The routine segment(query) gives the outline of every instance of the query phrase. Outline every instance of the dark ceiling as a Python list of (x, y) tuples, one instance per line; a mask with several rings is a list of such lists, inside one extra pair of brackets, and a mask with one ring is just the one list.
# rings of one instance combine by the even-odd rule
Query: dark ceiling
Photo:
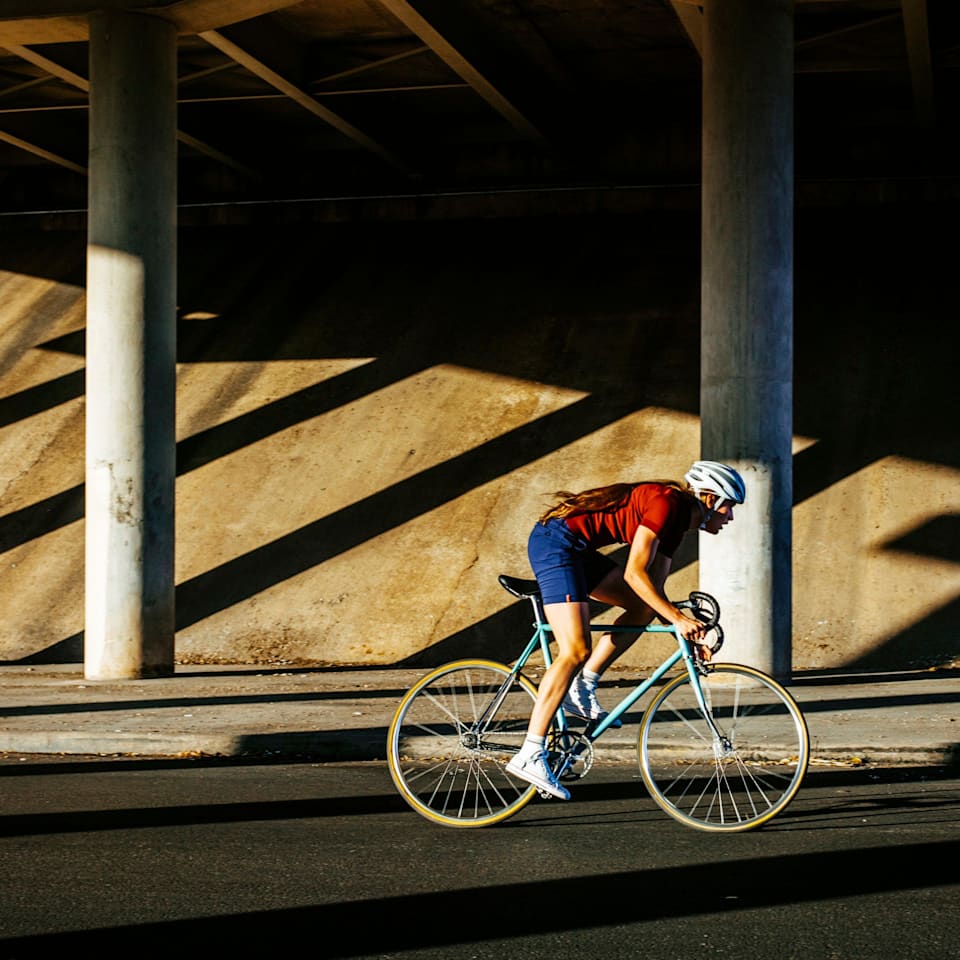
[[(697, 184), (700, 160), (700, 5), (676, 0), (148, 0), (0, 0), (0, 212), (84, 209), (86, 201), (88, 71), (85, 12), (92, 6), (128, 7), (172, 19), (178, 25), (179, 194), (184, 206), (270, 200), (648, 186), (657, 189)], [(959, 169), (956, 128), (960, 58), (960, 2), (949, 0), (797, 0), (795, 6), (795, 153), (797, 182), (951, 181)]]

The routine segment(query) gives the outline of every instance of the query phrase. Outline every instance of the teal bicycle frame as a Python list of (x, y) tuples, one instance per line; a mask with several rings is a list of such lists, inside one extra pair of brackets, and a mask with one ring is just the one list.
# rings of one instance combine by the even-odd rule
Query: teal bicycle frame
[[(602, 720), (585, 720), (559, 706), (548, 730), (544, 759), (557, 780), (578, 781), (593, 767), (595, 743), (655, 686), (649, 703), (638, 714), (637, 747), (641, 776), (655, 804), (684, 825), (706, 831), (742, 831), (762, 825), (784, 808), (798, 790), (809, 760), (809, 735), (799, 705), (774, 679), (748, 665), (717, 662), (701, 648), (717, 653), (724, 639), (717, 600), (696, 591), (674, 605), (687, 610), (702, 623), (710, 642), (687, 640), (674, 624), (628, 625), (589, 623), (590, 633), (631, 634), (670, 633), (677, 646), (646, 678), (638, 681)], [(529, 728), (530, 711), (537, 698), (537, 685), (523, 671), (539, 649), (546, 670), (556, 663), (549, 647), (553, 638), (536, 581), (500, 575), (499, 582), (511, 595), (531, 602), (535, 617), (532, 635), (513, 663), (479, 658), (454, 661), (437, 667), (411, 687), (398, 707), (388, 733), (388, 760), (392, 778), (406, 801), (425, 818), (445, 826), (470, 827), (495, 825), (523, 808), (536, 794), (549, 795), (511, 767)]]
[[(635, 687), (598, 723), (589, 723), (582, 735), (592, 744), (670, 671), (679, 661), (683, 661), (690, 678), (697, 703), (715, 736), (722, 741), (726, 739), (716, 726), (704, 699), (699, 679), (701, 671), (705, 669), (695, 656), (690, 643), (672, 625), (652, 624), (642, 627), (623, 625), (590, 623), (591, 633), (670, 633), (676, 640), (679, 648), (671, 654), (644, 680)], [(541, 650), (545, 668), (549, 668), (553, 661), (550, 649), (552, 629), (547, 621), (538, 595), (527, 595), (534, 609), (534, 633), (512, 668), (511, 676), (505, 684), (502, 693), (505, 697), (514, 676), (520, 672), (537, 649)], [(569, 725), (562, 706), (557, 712), (556, 721), (558, 731), (562, 734), (568, 733)], [(720, 638), (712, 648), (715, 653), (722, 643), (722, 632), (716, 627)], [(496, 697), (490, 709), (491, 713), (496, 710), (502, 697)], [(695, 606), (690, 601), (682, 601), (678, 606)]]

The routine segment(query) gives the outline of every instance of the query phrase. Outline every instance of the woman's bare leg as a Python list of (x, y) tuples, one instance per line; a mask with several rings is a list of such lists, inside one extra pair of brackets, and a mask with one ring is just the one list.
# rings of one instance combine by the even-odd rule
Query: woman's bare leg
[(545, 604), (544, 610), (557, 642), (557, 653), (553, 662), (544, 674), (539, 686), (537, 698), (532, 712), (528, 730), (529, 735), (537, 737), (545, 736), (574, 676), (590, 655), (589, 605), (585, 602)]
[[(625, 611), (617, 617), (613, 624), (619, 626), (636, 626), (640, 628), (646, 627), (655, 616), (654, 612), (625, 582), (622, 569), (618, 567), (610, 571), (592, 593), (593, 598), (612, 607), (620, 607)], [(584, 669), (600, 675), (618, 658), (635, 643), (641, 632), (635, 634), (618, 632), (603, 634), (585, 664)]]

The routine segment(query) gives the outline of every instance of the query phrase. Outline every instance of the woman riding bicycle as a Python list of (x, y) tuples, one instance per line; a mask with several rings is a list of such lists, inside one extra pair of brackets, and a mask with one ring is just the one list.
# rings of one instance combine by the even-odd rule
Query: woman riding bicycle
[[(644, 628), (655, 616), (673, 625), (688, 641), (696, 643), (705, 637), (703, 623), (684, 614), (667, 599), (663, 589), (674, 553), (687, 532), (700, 529), (715, 535), (733, 518), (733, 506), (744, 503), (745, 483), (736, 469), (714, 461), (696, 461), (684, 476), (685, 484), (668, 481), (614, 484), (577, 493), (558, 492), (559, 502), (542, 515), (529, 537), (528, 556), (540, 589), (546, 615), (559, 651), (541, 680), (524, 743), (506, 770), (558, 798), (569, 799), (570, 794), (558, 781), (546, 760), (546, 735), (561, 703), (566, 711), (592, 721), (606, 716), (596, 699), (596, 686), (601, 674), (634, 643), (638, 635), (604, 633), (591, 655), (589, 599), (624, 609), (614, 624)], [(624, 568), (597, 549), (616, 543), (631, 545)], [(700, 648), (709, 658), (709, 647)]]

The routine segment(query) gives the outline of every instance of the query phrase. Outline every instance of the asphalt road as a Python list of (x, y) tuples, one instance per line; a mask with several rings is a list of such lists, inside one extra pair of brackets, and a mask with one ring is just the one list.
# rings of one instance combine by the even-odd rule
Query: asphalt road
[(706, 835), (673, 822), (649, 800), (632, 764), (597, 765), (569, 803), (536, 800), (510, 822), (483, 830), (453, 830), (432, 825), (403, 805), (381, 763), (340, 764), (26, 758), (0, 760), (3, 813), (0, 817), (0, 958), (24, 958), (84, 947), (106, 956), (260, 956), (265, 953), (337, 958), (512, 958), (635, 957), (669, 960), (710, 957), (793, 958), (956, 958), (960, 953), (960, 917), (958, 913), (960, 780), (927, 768), (888, 772), (860, 769), (813, 771), (789, 809), (761, 830), (727, 836)]

